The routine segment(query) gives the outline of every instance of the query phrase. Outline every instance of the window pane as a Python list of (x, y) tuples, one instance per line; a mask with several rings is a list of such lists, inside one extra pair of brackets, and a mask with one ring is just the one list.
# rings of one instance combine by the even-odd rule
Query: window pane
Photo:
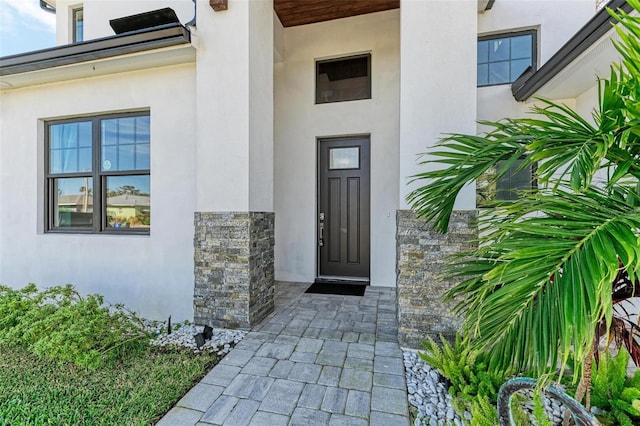
[(118, 160), (117, 155), (118, 151), (116, 146), (105, 146), (102, 150), (102, 171), (118, 170)]
[(525, 70), (531, 63), (530, 59), (518, 59), (520, 60), (515, 60), (511, 62), (511, 76), (510, 81), (515, 81)]
[(499, 61), (508, 60), (510, 53), (510, 39), (506, 38), (501, 38), (503, 39), (489, 40), (490, 46), (489, 59), (491, 62), (495, 61)]
[(531, 58), (532, 54), (532, 37), (531, 33), (526, 35), (519, 36), (511, 38), (511, 59), (516, 59)]
[(359, 147), (349, 147), (347, 148), (331, 148), (329, 151), (329, 170), (340, 169), (350, 169), (359, 168)]
[(133, 143), (128, 145), (120, 145), (118, 148), (118, 170), (131, 170), (135, 169), (134, 162), (134, 147)]
[(91, 171), (91, 122), (80, 122), (76, 123), (55, 124), (50, 126), (49, 155), (50, 153), (49, 168), (49, 173), (70, 173), (87, 171)]
[(102, 145), (116, 145), (118, 142), (118, 120), (103, 120), (101, 126), (101, 139)]
[(92, 151), (91, 148), (80, 148), (78, 151), (78, 165), (79, 171), (91, 171), (91, 165), (92, 161), (91, 154)]
[(135, 117), (129, 117), (127, 118), (119, 118), (112, 121), (117, 121), (118, 125), (118, 144), (128, 144), (135, 143)]
[(150, 145), (148, 144), (136, 144), (136, 148), (135, 159), (136, 169), (150, 169), (150, 157), (149, 153)]
[[(496, 198), (499, 200), (513, 200), (518, 199), (518, 195), (516, 191), (523, 190), (527, 190), (532, 188), (532, 182), (533, 178), (531, 170), (529, 167), (519, 171), (516, 171), (522, 162), (518, 161), (511, 166), (506, 174), (497, 181), (496, 186)], [(500, 161), (497, 165), (498, 170), (502, 165)]]
[[(512, 36), (507, 36), (503, 35), (492, 39), (487, 39), (478, 41), (478, 54), (477, 85), (480, 86), (502, 84), (510, 83), (514, 81), (530, 66), (535, 63), (533, 44), (535, 38), (533, 33), (521, 34), (523, 33)], [(488, 64), (487, 68), (482, 66)], [(488, 48), (485, 50), (485, 43)]]
[(128, 229), (132, 228), (141, 229), (150, 228), (150, 176), (145, 175), (143, 176), (112, 176), (106, 178), (106, 192), (107, 196), (106, 205), (106, 226), (110, 229)]
[(75, 42), (80, 42), (84, 40), (83, 31), (83, 9), (74, 9), (73, 12), (74, 29), (73, 40)]
[(484, 40), (486, 41), (479, 41), (477, 44), (477, 62), (480, 63), (484, 63), (488, 62), (488, 59), (489, 41)]
[(145, 170), (149, 168), (149, 144), (150, 139), (149, 120), (148, 116), (141, 117), (131, 117), (103, 120), (102, 125), (102, 171), (108, 171)]
[(89, 176), (84, 178), (68, 178), (54, 179), (52, 187), (53, 227), (78, 227), (91, 228), (93, 221), (93, 196), (92, 191), (93, 181)]
[(488, 64), (478, 64), (477, 69), (477, 85), (480, 86), (488, 85)]
[(489, 84), (496, 84), (505, 83), (509, 82), (510, 73), (509, 72), (509, 62), (504, 61), (506, 62), (489, 63)]
[(141, 143), (150, 143), (150, 116), (140, 116), (135, 118), (135, 123), (136, 143), (140, 144)]
[(352, 58), (348, 58), (339, 60), (321, 61), (317, 63), (316, 90), (316, 103), (324, 103), (351, 100), (366, 99), (371, 98), (370, 87), (371, 87), (369, 71), (370, 55)]

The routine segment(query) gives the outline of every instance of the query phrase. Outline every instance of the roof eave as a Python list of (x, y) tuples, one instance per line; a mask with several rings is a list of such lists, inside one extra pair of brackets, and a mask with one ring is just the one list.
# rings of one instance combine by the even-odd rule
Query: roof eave
[(517, 101), (526, 101), (596, 42), (611, 30), (615, 20), (609, 13), (607, 9), (621, 9), (629, 13), (633, 7), (625, 0), (611, 0), (606, 6), (599, 11), (566, 43), (543, 65), (535, 72), (528, 68), (511, 86), (512, 94)]
[(190, 44), (190, 31), (180, 24), (169, 24), (148, 29), (121, 34), (88, 41), (4, 57), (0, 57), (0, 76), (7, 76), (58, 67), (145, 51), (183, 44)]

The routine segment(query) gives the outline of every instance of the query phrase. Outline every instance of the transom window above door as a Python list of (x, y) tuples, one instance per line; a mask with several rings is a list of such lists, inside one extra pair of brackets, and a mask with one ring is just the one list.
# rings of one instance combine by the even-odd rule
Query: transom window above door
[(530, 66), (536, 69), (536, 34), (534, 30), (482, 37), (477, 40), (477, 87), (512, 83)]
[(333, 59), (316, 61), (316, 104), (367, 99), (371, 99), (371, 55), (368, 54)]

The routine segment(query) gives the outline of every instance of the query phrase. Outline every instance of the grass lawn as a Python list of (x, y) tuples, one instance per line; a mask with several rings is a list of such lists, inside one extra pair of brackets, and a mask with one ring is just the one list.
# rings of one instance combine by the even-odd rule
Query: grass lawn
[(106, 364), (94, 369), (90, 369), (39, 357), (19, 348), (0, 347), (0, 425), (146, 425), (155, 423), (200, 379), (219, 361), (220, 357), (212, 354), (194, 354), (187, 350), (162, 350), (155, 347), (142, 347), (139, 352), (119, 361)]

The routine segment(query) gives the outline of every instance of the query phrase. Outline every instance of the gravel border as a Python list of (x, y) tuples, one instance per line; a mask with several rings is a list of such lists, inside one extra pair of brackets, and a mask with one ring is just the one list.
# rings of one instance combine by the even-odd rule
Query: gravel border
[(209, 350), (221, 356), (227, 354), (235, 344), (239, 343), (246, 335), (246, 331), (214, 328), (211, 339), (205, 341), (205, 343), (199, 349), (196, 343), (195, 335), (203, 332), (205, 326), (197, 326), (189, 324), (180, 324), (176, 325), (170, 334), (166, 334), (167, 328), (166, 322), (158, 322), (146, 325), (148, 330), (157, 335), (155, 339), (151, 340), (151, 345), (161, 347), (179, 346), (191, 349), (195, 353)]

